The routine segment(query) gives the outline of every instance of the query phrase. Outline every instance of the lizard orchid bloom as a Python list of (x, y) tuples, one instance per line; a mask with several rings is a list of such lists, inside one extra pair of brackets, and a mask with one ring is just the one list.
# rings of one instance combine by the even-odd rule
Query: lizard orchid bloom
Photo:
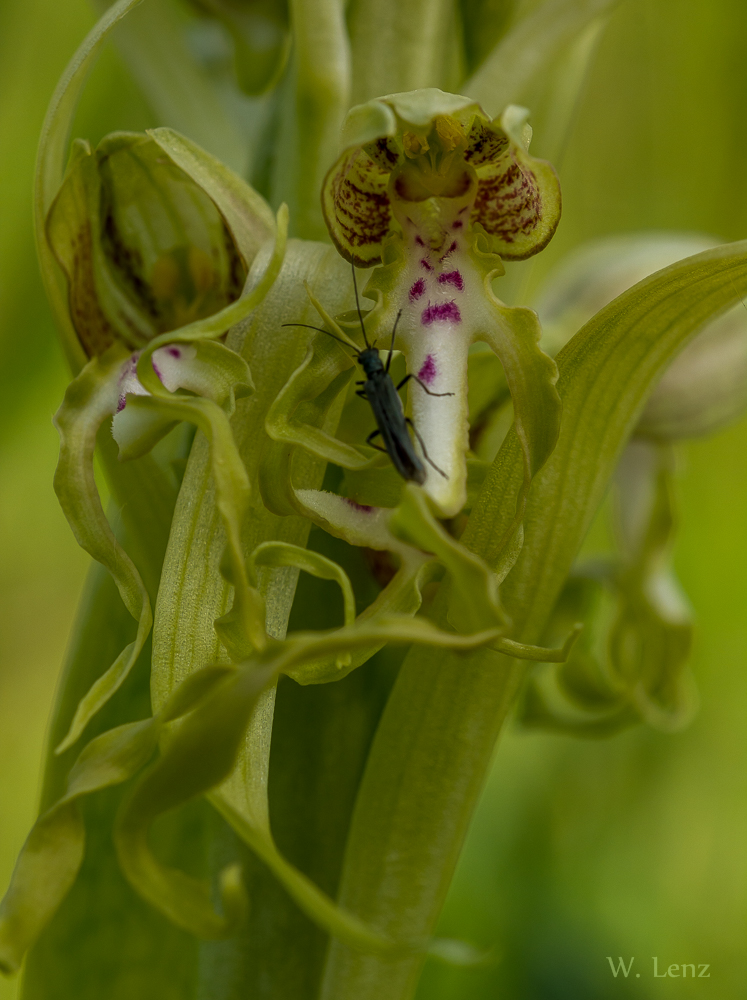
[(331, 238), (343, 256), (360, 268), (378, 266), (364, 292), (377, 303), (366, 321), (369, 337), (385, 344), (400, 310), (396, 344), (405, 356), (408, 374), (416, 377), (408, 408), (430, 459), (425, 488), (444, 517), (456, 514), (466, 501), (466, 453), (468, 445), (467, 358), (471, 343), (486, 341), (500, 358), (513, 396), (517, 428), (524, 451), (527, 482), (543, 463), (556, 437), (560, 403), (554, 388), (557, 375), (553, 361), (538, 348), (539, 326), (531, 310), (506, 307), (493, 293), (492, 280), (505, 272), (500, 259), (523, 260), (542, 250), (553, 236), (560, 217), (560, 189), (553, 167), (527, 153), (531, 134), (525, 109), (510, 107), (492, 121), (473, 100), (432, 89), (381, 98), (350, 110), (343, 132), (344, 151), (326, 177), (322, 197), (324, 214)]

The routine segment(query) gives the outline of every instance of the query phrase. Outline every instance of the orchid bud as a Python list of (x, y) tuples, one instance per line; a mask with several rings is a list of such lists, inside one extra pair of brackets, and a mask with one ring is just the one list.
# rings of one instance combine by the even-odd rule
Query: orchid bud
[[(747, 405), (747, 308), (740, 304), (707, 325), (681, 352), (667, 369), (650, 396), (636, 429), (636, 435), (665, 441), (697, 436), (711, 431), (737, 417)], [(593, 242), (580, 249), (549, 277), (535, 302), (543, 324), (546, 349), (553, 355), (597, 312), (628, 288), (666, 266), (716, 245), (716, 240), (694, 234), (654, 233), (609, 238)]]
[(206, 191), (169, 158), (156, 140), (138, 133), (114, 133), (104, 138), (94, 152), (83, 140), (75, 143), (65, 179), (46, 217), (46, 232), (49, 243), (68, 280), (70, 318), (87, 357), (99, 356), (116, 340), (136, 351), (161, 334), (215, 314), (239, 298), (247, 275), (247, 264), (223, 215)]

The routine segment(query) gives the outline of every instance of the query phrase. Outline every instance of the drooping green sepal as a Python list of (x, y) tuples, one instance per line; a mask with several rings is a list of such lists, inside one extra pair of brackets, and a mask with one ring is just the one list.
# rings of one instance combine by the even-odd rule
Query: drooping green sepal
[(20, 854), (7, 892), (0, 905), (0, 969), (6, 973), (17, 970), (27, 949), (31, 946), (55, 912), (73, 884), (84, 857), (85, 845), (85, 828), (78, 804), (81, 798), (129, 780), (147, 763), (155, 751), (165, 725), (194, 710), (225, 679), (228, 667), (211, 667), (195, 673), (174, 694), (159, 713), (152, 718), (119, 726), (96, 737), (80, 753), (69, 774), (66, 794), (38, 818)]
[(55, 418), (61, 440), (60, 457), (54, 480), (55, 491), (78, 543), (94, 558), (105, 566), (113, 576), (125, 605), (138, 623), (136, 639), (124, 649), (105, 673), (98, 679), (79, 705), (68, 733), (58, 749), (61, 753), (77, 740), (89, 720), (121, 685), (140, 653), (151, 628), (152, 616), (147, 591), (132, 561), (116, 540), (102, 507), (94, 477), (93, 460), (97, 433), (104, 421), (116, 411), (119, 399), (119, 378), (128, 353), (120, 344), (114, 344), (101, 358), (93, 358), (68, 388), (64, 401)]
[(153, 720), (125, 724), (96, 738), (82, 751), (70, 773), (66, 795), (37, 820), (19, 856), (10, 886), (0, 906), (0, 968), (6, 972), (17, 971), (23, 955), (55, 912), (74, 882), (83, 859), (85, 844), (85, 829), (78, 805), (78, 798), (126, 781), (146, 763), (156, 748), (157, 730)]
[(525, 724), (595, 736), (606, 735), (641, 721), (664, 731), (678, 730), (690, 720), (697, 705), (694, 684), (687, 667), (693, 632), (689, 609), (671, 569), (670, 560), (674, 526), (670, 455), (668, 449), (637, 441), (628, 447), (618, 471), (621, 556), (612, 564), (582, 566), (570, 576), (560, 596), (547, 632), (551, 639), (571, 616), (588, 621), (587, 633), (567, 661), (558, 668), (540, 670), (532, 680), (523, 702), (522, 719)]

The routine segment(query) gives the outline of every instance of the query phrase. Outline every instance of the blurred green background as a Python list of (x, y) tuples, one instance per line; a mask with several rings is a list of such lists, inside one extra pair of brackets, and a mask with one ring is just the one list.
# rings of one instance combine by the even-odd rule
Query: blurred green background
[[(681, 449), (680, 524), (676, 569), (696, 611), (698, 624), (693, 664), (701, 695), (701, 712), (687, 732), (665, 736), (640, 728), (600, 743), (510, 730), (503, 739), (443, 917), (441, 932), (497, 947), (499, 962), (484, 970), (460, 971), (433, 964), (426, 969), (418, 1000), (544, 1000), (712, 996), (724, 1000), (742, 1000), (747, 980), (746, 816), (747, 612), (747, 421)], [(4, 885), (34, 814), (44, 733), (58, 672), (86, 565), (57, 507), (51, 484), (58, 442), (51, 420), (68, 380), (36, 268), (31, 227), (31, 185), (37, 137), (49, 96), (65, 63), (95, 18), (85, 0), (1, 0), (0, 5), (0, 761), (0, 884)], [(557, 237), (537, 262), (535, 281), (570, 248), (593, 236), (638, 230), (669, 229), (706, 231), (725, 241), (747, 237), (747, 13), (741, 0), (624, 0), (609, 21), (560, 167), (565, 213)], [(116, 55), (109, 48), (95, 70), (75, 130), (94, 141), (110, 130), (170, 123), (155, 120)], [(710, 979), (652, 979), (654, 955), (661, 969), (675, 963), (709, 963)], [(612, 976), (607, 957), (636, 958), (629, 978)], [(0, 1000), (15, 998), (17, 982), (1, 980)]]

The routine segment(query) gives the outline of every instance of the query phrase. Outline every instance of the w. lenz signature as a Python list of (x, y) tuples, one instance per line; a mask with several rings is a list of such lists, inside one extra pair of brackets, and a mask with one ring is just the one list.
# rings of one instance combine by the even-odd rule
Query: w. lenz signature
[[(696, 968), (698, 969), (697, 978), (710, 978), (710, 964), (701, 964), (689, 963), (669, 965), (666, 971), (659, 972), (658, 957), (652, 957), (653, 965), (653, 978), (659, 978), (696, 977)], [(635, 958), (631, 957), (627, 965), (622, 957), (618, 957), (617, 965), (611, 956), (606, 956), (613, 975), (616, 979), (621, 972), (626, 979), (631, 972)], [(641, 973), (636, 972), (635, 977), (640, 979)]]

